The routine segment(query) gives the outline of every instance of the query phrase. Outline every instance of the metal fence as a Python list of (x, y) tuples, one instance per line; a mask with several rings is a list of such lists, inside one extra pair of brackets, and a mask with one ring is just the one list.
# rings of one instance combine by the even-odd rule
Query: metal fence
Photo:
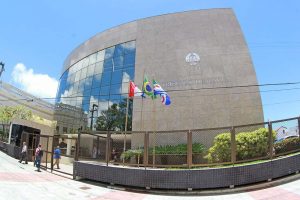
[[(35, 149), (40, 143), (44, 151), (42, 166), (46, 169), (53, 171), (57, 171), (71, 175), (73, 174), (73, 161), (83, 161), (96, 162), (105, 165), (116, 165), (125, 166), (163, 168), (186, 168), (216, 166), (233, 165), (238, 165), (248, 162), (259, 162), (265, 160), (275, 159), (278, 157), (300, 152), (300, 146), (299, 129), (300, 117), (286, 119), (262, 123), (237, 126), (206, 129), (167, 131), (130, 131), (126, 132), (110, 131), (98, 131), (78, 132), (78, 134), (53, 135), (42, 135), (23, 132), (20, 144), (24, 141), (28, 144), (28, 160), (33, 162)], [(1, 136), (0, 148), (4, 149), (8, 154), (17, 158), (20, 154), (21, 148), (8, 143), (8, 136)], [(58, 145), (61, 150), (61, 166), (59, 170), (54, 164), (53, 152)], [(3, 130), (9, 130), (6, 125)]]
[(300, 151), (299, 127), (300, 119), (299, 117), (287, 119), (247, 125), (207, 129), (168, 131), (151, 131), (131, 132), (105, 131), (81, 132), (78, 136), (78, 148), (76, 160), (88, 160), (102, 163), (107, 165), (112, 164), (125, 166), (148, 167), (185, 168), (215, 166), (226, 165), (235, 165), (248, 162), (257, 162), (270, 159)]

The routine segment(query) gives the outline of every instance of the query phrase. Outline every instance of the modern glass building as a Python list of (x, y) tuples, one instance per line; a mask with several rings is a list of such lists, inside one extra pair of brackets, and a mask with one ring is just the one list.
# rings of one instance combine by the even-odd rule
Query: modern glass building
[(95, 122), (100, 116), (104, 117), (101, 112), (115, 112), (114, 109), (122, 109), (122, 104), (127, 96), (129, 80), (133, 80), (140, 88), (145, 73), (149, 79), (155, 79), (164, 89), (168, 91), (172, 102), (170, 106), (163, 106), (159, 100), (134, 98), (130, 111), (132, 115), (132, 130), (136, 131), (143, 130), (180, 130), (232, 126), (236, 125), (263, 122), (263, 114), (259, 87), (233, 87), (245, 85), (257, 85), (256, 75), (243, 33), (232, 9), (209, 9), (183, 12), (156, 16), (134, 21), (114, 27), (95, 35), (74, 49), (65, 60), (56, 100), (57, 108), (65, 108), (66, 112), (61, 109), (57, 115), (58, 120), (59, 132), (70, 132), (75, 129), (83, 127), (90, 127), (91, 119)]
[[(115, 45), (98, 51), (85, 57), (72, 65), (64, 72), (60, 79), (60, 85), (57, 93), (56, 104), (63, 104), (72, 106), (77, 108), (81, 108), (84, 114), (85, 114), (81, 120), (86, 121), (90, 125), (93, 106), (96, 108), (93, 114), (93, 120), (94, 124), (101, 112), (108, 109), (113, 104), (119, 105), (122, 101), (126, 101), (128, 89), (129, 80), (134, 80), (135, 56), (135, 41), (134, 40)], [(63, 132), (69, 132), (72, 127), (74, 131), (78, 126), (79, 117), (77, 120), (71, 120), (64, 125), (62, 124)], [(64, 120), (60, 120), (61, 123)]]

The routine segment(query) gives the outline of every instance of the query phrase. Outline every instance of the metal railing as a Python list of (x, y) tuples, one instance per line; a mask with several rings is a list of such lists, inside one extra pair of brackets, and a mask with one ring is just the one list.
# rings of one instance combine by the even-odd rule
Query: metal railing
[(75, 160), (93, 161), (102, 163), (107, 165), (111, 164), (124, 166), (147, 167), (175, 167), (183, 168), (202, 167), (226, 165), (235, 165), (248, 162), (258, 162), (273, 159), (279, 156), (295, 153), (300, 151), (299, 127), (300, 119), (299, 117), (260, 123), (228, 127), (224, 127), (207, 129), (182, 130), (172, 131), (130, 131), (126, 132), (114, 131), (104, 131), (82, 132), (78, 134), (78, 140)]

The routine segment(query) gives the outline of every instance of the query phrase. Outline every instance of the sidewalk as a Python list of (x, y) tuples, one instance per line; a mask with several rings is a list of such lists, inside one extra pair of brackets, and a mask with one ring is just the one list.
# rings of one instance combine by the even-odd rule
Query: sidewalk
[(77, 181), (53, 174), (42, 170), (42, 172), (36, 172), (32, 164), (21, 164), (15, 159), (8, 156), (2, 152), (0, 152), (0, 200), (16, 200), (33, 199), (48, 200), (59, 199), (102, 200), (242, 200), (300, 200), (300, 179), (289, 183), (274, 187), (250, 192), (223, 195), (207, 196), (183, 196), (161, 195), (145, 194), (116, 190)]

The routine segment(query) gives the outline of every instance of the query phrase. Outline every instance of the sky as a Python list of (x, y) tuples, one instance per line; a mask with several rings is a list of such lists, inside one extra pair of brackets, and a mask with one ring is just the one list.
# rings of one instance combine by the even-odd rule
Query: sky
[[(112, 0), (108, 1), (96, 0), (49, 0), (37, 1), (31, 0), (21, 1), (11, 0), (7, 1), (1, 0), (0, 5), (1, 9), (0, 16), (0, 62), (5, 62), (5, 71), (2, 75), (2, 80), (39, 97), (55, 97), (56, 92), (64, 60), (71, 51), (86, 40), (98, 33), (120, 24), (147, 17), (169, 13), (191, 10), (215, 8), (232, 8), (240, 24), (250, 52), (259, 84), (294, 82), (300, 82), (300, 1), (296, 0), (187, 0), (143, 0)], [(300, 116), (300, 84), (286, 86), (260, 87), (265, 121)]]

